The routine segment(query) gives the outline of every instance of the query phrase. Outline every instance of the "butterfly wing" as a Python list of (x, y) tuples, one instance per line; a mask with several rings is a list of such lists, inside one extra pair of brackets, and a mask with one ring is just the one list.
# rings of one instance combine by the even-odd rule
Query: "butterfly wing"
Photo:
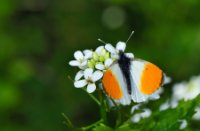
[(125, 82), (125, 79), (121, 71), (118, 63), (115, 63), (105, 72), (102, 80), (104, 91), (105, 89), (106, 94), (114, 100), (115, 100), (116, 103), (120, 103), (124, 105), (129, 105), (131, 102), (131, 97), (128, 93), (127, 86)]
[(163, 83), (163, 79), (164, 75), (162, 70), (160, 68), (153, 64), (149, 62), (142, 60), (133, 60), (131, 64), (131, 69), (130, 69), (132, 80), (131, 82), (132, 86), (132, 91), (131, 96), (134, 102), (141, 102), (145, 101), (149, 98), (157, 98), (160, 96), (155, 92), (157, 92), (160, 87), (161, 87)]

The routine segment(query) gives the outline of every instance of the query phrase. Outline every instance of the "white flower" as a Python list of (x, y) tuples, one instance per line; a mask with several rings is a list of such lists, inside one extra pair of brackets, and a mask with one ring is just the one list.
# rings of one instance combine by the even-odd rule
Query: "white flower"
[(96, 87), (95, 82), (102, 78), (103, 74), (101, 71), (97, 71), (93, 72), (93, 69), (89, 68), (87, 68), (84, 72), (84, 79), (75, 81), (74, 84), (75, 87), (77, 88), (81, 88), (87, 85), (87, 89), (86, 89), (88, 93), (91, 93), (95, 91)]
[[(126, 47), (126, 43), (119, 41), (116, 46), (116, 48), (114, 48), (111, 44), (107, 44), (105, 45), (105, 49), (109, 51), (111, 54), (111, 58), (118, 59), (119, 57), (120, 50), (122, 52), (124, 52)], [(134, 58), (134, 57), (133, 53), (124, 53), (130, 58)]]
[(87, 65), (87, 61), (92, 55), (88, 49), (87, 52), (86, 50), (84, 54), (80, 51), (76, 51), (74, 54), (74, 56), (75, 60), (71, 60), (69, 63), (69, 65), (74, 66), (76, 66), (80, 68), (81, 69), (85, 69)]
[(160, 112), (161, 111), (171, 108), (175, 108), (177, 107), (180, 100), (185, 100), (185, 101), (194, 99), (195, 98), (200, 94), (200, 76), (196, 77), (192, 77), (189, 82), (183, 82), (175, 84), (172, 89), (173, 93), (172, 97), (171, 99), (166, 101), (165, 103), (161, 104), (160, 108)]
[(159, 110), (162, 111), (169, 109), (171, 105), (170, 105), (169, 101), (166, 101), (166, 102), (160, 105)]
[(101, 64), (96, 64), (95, 68), (96, 66), (96, 69), (101, 70), (103, 71), (108, 69), (111, 65), (113, 62), (113, 60), (112, 59), (108, 59), (106, 60), (105, 60), (103, 64), (99, 63)]
[(173, 97), (172, 95), (173, 98), (171, 99), (180, 100), (185, 98), (185, 95), (187, 95), (187, 89), (188, 91), (187, 83), (186, 82), (182, 82), (182, 83), (175, 84), (173, 87)]
[(85, 59), (89, 59), (93, 57), (92, 56), (93, 51), (91, 50), (86, 49), (86, 50), (83, 51), (84, 55), (85, 55)]
[(150, 109), (145, 108), (144, 110), (143, 108), (143, 112), (139, 113), (137, 113), (134, 115), (133, 116), (132, 118), (131, 116), (131, 120), (133, 123), (137, 123), (143, 118), (147, 118), (151, 116), (152, 112)]
[(179, 100), (184, 99), (185, 101), (194, 99), (195, 98), (200, 94), (200, 77), (194, 77), (189, 81), (189, 83), (184, 82), (177, 84), (176, 83), (174, 87), (173, 88), (173, 99)]
[(183, 120), (179, 120), (180, 124), (181, 123), (179, 127), (180, 130), (182, 130), (186, 128), (188, 124), (186, 120), (184, 118)]
[(97, 62), (102, 62), (109, 58), (109, 52), (107, 52), (104, 47), (105, 46), (100, 46), (96, 48), (95, 52), (93, 52), (93, 59)]
[(178, 105), (178, 103), (179, 101), (175, 99), (173, 99), (170, 101), (170, 105), (172, 109), (176, 108)]
[(84, 76), (84, 72), (85, 71), (81, 70), (78, 72), (77, 73), (75, 77), (75, 81), (77, 81)]
[(200, 120), (200, 106), (196, 108), (195, 107), (195, 112), (196, 112), (193, 116), (192, 118), (195, 120)]
[(174, 99), (169, 99), (171, 100), (168, 100), (164, 103), (160, 105), (159, 110), (162, 111), (166, 110), (170, 108), (174, 109), (175, 108), (178, 106), (178, 100)]
[(92, 52), (92, 56), (90, 60), (88, 60), (88, 64), (87, 62), (88, 67), (94, 69), (97, 64), (105, 63), (106, 60), (110, 58), (110, 56), (109, 52), (106, 51), (104, 47), (105, 46), (99, 46), (99, 48), (98, 46), (94, 52)]
[(131, 108), (131, 114), (132, 114), (137, 110), (138, 110), (141, 105), (140, 103), (135, 105)]
[(145, 110), (144, 108), (144, 112), (141, 113), (142, 118), (147, 118), (151, 116), (152, 111), (151, 110), (146, 108)]
[(100, 46), (96, 48), (95, 52), (96, 52), (98, 56), (104, 55), (105, 52), (102, 50), (104, 50), (104, 46)]
[(135, 114), (132, 118), (131, 116), (131, 121), (134, 123), (138, 123), (141, 119), (141, 115), (142, 114), (139, 113)]

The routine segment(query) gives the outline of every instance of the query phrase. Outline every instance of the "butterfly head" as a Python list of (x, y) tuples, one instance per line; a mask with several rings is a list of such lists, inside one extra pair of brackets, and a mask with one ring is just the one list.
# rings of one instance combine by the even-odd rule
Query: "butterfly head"
[(128, 57), (123, 51), (119, 51), (119, 57), (118, 62), (121, 63), (130, 63), (131, 59), (131, 58)]

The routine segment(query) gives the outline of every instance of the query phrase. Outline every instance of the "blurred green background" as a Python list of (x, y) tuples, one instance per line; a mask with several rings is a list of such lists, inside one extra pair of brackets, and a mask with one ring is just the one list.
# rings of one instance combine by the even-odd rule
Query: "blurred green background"
[(137, 0), (89, 0), (85, 1), (77, 0), (0, 0), (0, 87), (0, 131), (7, 131), (13, 130), (18, 131), (44, 131), (67, 130), (66, 126), (61, 122), (65, 119), (60, 115), (63, 112), (68, 115), (77, 126), (82, 126), (98, 120), (99, 117), (98, 108), (85, 92), (79, 89), (75, 89), (72, 82), (66, 77), (69, 75), (73, 78), (77, 70), (68, 65), (69, 60), (73, 59), (73, 52), (77, 50), (89, 49), (93, 49), (102, 44), (96, 40), (100, 38), (107, 42), (114, 44), (120, 40), (126, 41), (131, 31), (136, 31), (133, 37), (128, 43), (127, 51), (133, 52), (135, 56), (152, 62), (158, 65), (176, 82), (183, 80), (188, 80), (191, 76), (200, 74), (200, 0), (149, 0), (145, 1)]

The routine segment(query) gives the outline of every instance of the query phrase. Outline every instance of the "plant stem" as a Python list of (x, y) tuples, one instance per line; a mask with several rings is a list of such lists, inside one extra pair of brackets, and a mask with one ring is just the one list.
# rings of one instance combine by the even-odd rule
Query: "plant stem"
[(121, 113), (120, 108), (112, 98), (111, 100), (116, 108), (117, 108), (117, 114), (116, 127), (117, 127), (121, 124), (122, 118), (122, 117)]
[(105, 105), (103, 95), (101, 90), (99, 90), (99, 94), (100, 104), (101, 102), (100, 110), (101, 118), (103, 119), (104, 123), (107, 123), (107, 117)]
[(88, 130), (93, 127), (101, 123), (102, 122), (104, 121), (101, 119), (100, 120), (88, 126), (80, 128), (82, 129), (80, 130)]
[(117, 127), (121, 124), (122, 120), (122, 117), (120, 109), (118, 107), (118, 116), (116, 122), (116, 127)]
[(91, 98), (99, 105), (97, 106), (101, 106), (101, 104), (99, 100), (93, 95), (89, 93), (88, 93)]
[(68, 117), (63, 113), (60, 114), (65, 118), (65, 121), (66, 119), (65, 123), (68, 127), (73, 129), (74, 127), (72, 123)]

